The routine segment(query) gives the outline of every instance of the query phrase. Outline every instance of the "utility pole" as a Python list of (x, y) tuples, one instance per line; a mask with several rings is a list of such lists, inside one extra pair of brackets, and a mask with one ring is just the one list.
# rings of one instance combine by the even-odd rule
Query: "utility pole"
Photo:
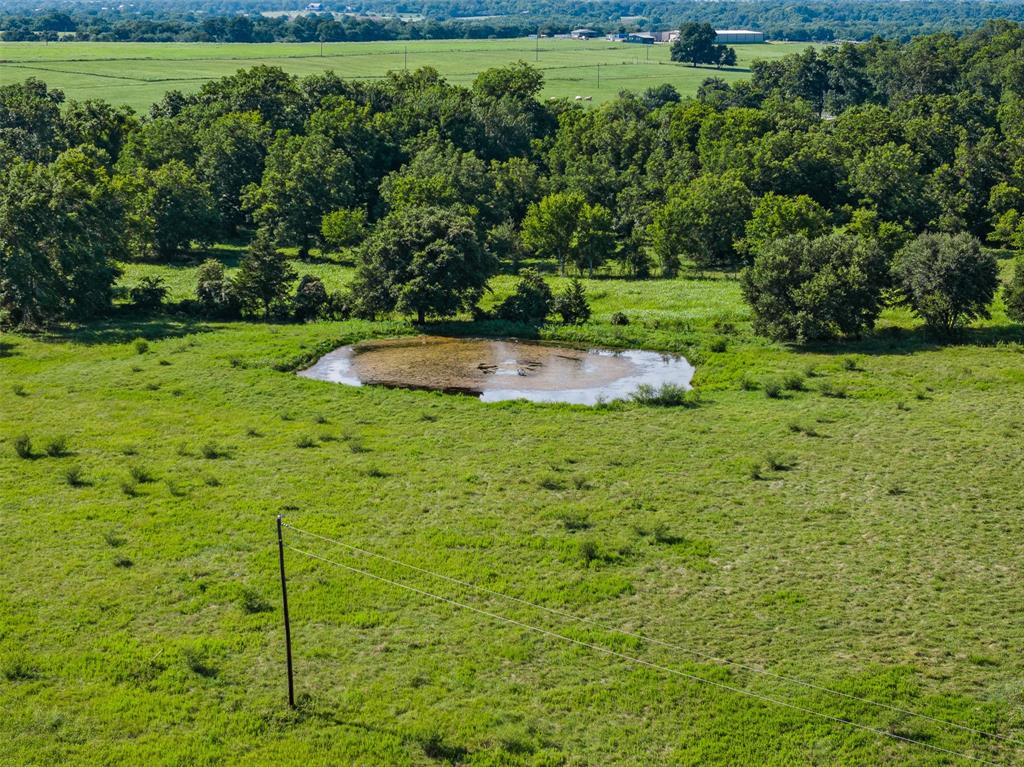
[(288, 704), (290, 708), (295, 709), (293, 669), (291, 639), (285, 568), (283, 535), (282, 526), (282, 515), (278, 514), (276, 519), (276, 523), (279, 554), (279, 563), (284, 622), (288, 689)]
[(540, 26), (538, 26), (536, 36), (536, 44), (535, 57), (535, 61), (539, 62), (539, 43), (541, 32)]
[(597, 66), (597, 87), (600, 88), (600, 63), (598, 63)]

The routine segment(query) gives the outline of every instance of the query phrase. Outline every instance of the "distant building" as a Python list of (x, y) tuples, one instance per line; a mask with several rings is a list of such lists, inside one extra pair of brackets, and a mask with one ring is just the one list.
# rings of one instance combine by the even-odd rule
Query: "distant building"
[(716, 30), (716, 44), (740, 44), (761, 43), (765, 43), (765, 37), (763, 32), (748, 30), (727, 29), (723, 30)]
[(323, 3), (319, 2), (311, 2), (304, 8), (308, 12), (321, 12), (324, 10)]
[(625, 42), (629, 43), (648, 44), (653, 44), (655, 41), (655, 36), (651, 33), (639, 32), (641, 33), (631, 33), (626, 36)]
[(599, 33), (593, 29), (585, 28), (581, 28), (570, 31), (570, 37), (573, 39), (592, 39), (598, 37)]
[(679, 36), (679, 30), (669, 30), (665, 31), (661, 31), (653, 33), (655, 37), (655, 42), (664, 43), (670, 43), (675, 41)]

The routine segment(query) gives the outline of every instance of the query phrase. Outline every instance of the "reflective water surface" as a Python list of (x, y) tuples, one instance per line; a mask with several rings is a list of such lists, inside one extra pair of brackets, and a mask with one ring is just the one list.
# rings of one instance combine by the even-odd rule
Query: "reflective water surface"
[(484, 401), (523, 399), (538, 402), (559, 402), (590, 405), (603, 401), (628, 398), (640, 384), (660, 385), (668, 383), (689, 387), (694, 369), (684, 357), (639, 350), (615, 351), (597, 349), (583, 350), (531, 341), (419, 336), (369, 341), (335, 349), (298, 374), (304, 377), (356, 386), (368, 384), (402, 388), (435, 390), (475, 395)]

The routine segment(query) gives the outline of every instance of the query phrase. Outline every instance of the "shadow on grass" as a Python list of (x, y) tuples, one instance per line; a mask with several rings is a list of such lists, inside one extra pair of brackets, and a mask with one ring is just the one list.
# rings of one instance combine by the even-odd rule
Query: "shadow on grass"
[(841, 342), (821, 342), (790, 346), (794, 352), (833, 355), (862, 354), (872, 356), (907, 355), (925, 351), (935, 351), (945, 348), (962, 346), (989, 347), (1007, 343), (1024, 343), (1024, 327), (1011, 325), (964, 328), (949, 336), (938, 336), (921, 327), (910, 330), (898, 327), (887, 328), (860, 339)]
[(487, 320), (456, 320), (437, 322), (429, 322), (416, 326), (417, 331), (431, 335), (457, 337), (509, 338), (536, 340), (540, 339), (539, 326), (533, 324), (512, 322), (503, 320), (491, 319)]
[(153, 341), (187, 336), (200, 333), (213, 332), (214, 328), (197, 319), (178, 316), (156, 315), (143, 316), (125, 314), (124, 317), (114, 317), (104, 321), (64, 330), (53, 331), (44, 336), (42, 340), (88, 345), (123, 344), (141, 338)]

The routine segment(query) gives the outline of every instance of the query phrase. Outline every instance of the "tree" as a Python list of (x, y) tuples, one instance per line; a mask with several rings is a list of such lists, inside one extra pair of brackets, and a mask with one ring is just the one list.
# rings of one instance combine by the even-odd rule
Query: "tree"
[(713, 52), (713, 56), (716, 67), (720, 69), (724, 66), (731, 67), (737, 65), (737, 56), (734, 48), (723, 45), (716, 45)]
[(899, 252), (894, 267), (894, 274), (904, 302), (923, 318), (930, 329), (939, 334), (949, 334), (964, 323), (977, 318), (989, 318), (989, 307), (998, 285), (998, 267), (994, 255), (983, 250), (977, 239), (968, 234), (935, 234), (927, 233), (918, 236)]
[(278, 249), (272, 237), (265, 232), (259, 232), (241, 260), (238, 273), (234, 281), (243, 308), (262, 310), (263, 318), (268, 320), (274, 305), (287, 299), (290, 285), (297, 275), (282, 253)]
[(242, 206), (242, 191), (250, 185), (259, 183), (263, 174), (264, 162), (271, 139), (270, 129), (256, 112), (230, 113), (216, 119), (201, 133), (200, 148), (195, 167), (198, 175), (210, 188), (222, 224), (229, 233), (233, 233), (244, 221)]
[(548, 195), (529, 207), (523, 222), (522, 237), (524, 245), (542, 258), (555, 258), (558, 264), (560, 274), (564, 274), (566, 262), (572, 250), (572, 238), (576, 230), (580, 214), (587, 202), (583, 194), (578, 192), (560, 192)]
[(169, 291), (162, 277), (149, 275), (141, 278), (138, 284), (129, 288), (129, 298), (132, 305), (136, 308), (146, 311), (157, 309), (164, 301)]
[(699, 64), (709, 64), (718, 62), (720, 54), (715, 43), (717, 37), (714, 28), (709, 24), (705, 23), (687, 22), (680, 27), (678, 38), (672, 43), (670, 56), (672, 61), (686, 62), (695, 67)]
[(83, 101), (70, 101), (63, 111), (61, 128), (64, 140), (69, 147), (84, 145), (91, 145), (105, 151), (111, 163), (116, 162), (127, 139), (138, 127), (139, 123), (130, 107), (124, 106), (115, 108), (103, 100), (90, 99)]
[(583, 284), (578, 279), (574, 278), (568, 284), (563, 292), (555, 299), (555, 311), (561, 316), (564, 323), (569, 324), (583, 324), (591, 317), (591, 310)]
[(570, 258), (581, 274), (586, 267), (588, 276), (593, 277), (594, 269), (599, 266), (613, 254), (615, 247), (615, 241), (612, 229), (612, 217), (610, 211), (601, 204), (583, 204), (578, 215), (575, 229), (570, 239)]
[(666, 274), (674, 274), (685, 257), (701, 269), (728, 266), (735, 260), (734, 243), (743, 232), (745, 223), (752, 211), (752, 194), (735, 172), (730, 171), (720, 176), (706, 175), (671, 193), (667, 201), (656, 213), (650, 231), (650, 240)]
[(741, 273), (742, 291), (754, 314), (754, 327), (757, 332), (779, 340), (803, 342), (817, 339), (856, 335), (873, 327), (881, 308), (887, 261), (883, 251), (871, 242), (850, 235), (834, 234), (812, 240), (802, 235), (794, 235), (772, 241), (759, 250), (752, 265)]
[(751, 257), (755, 256), (760, 249), (774, 240), (797, 234), (813, 239), (827, 233), (829, 226), (829, 213), (822, 206), (806, 195), (790, 197), (769, 192), (759, 199), (750, 219), (745, 224), (743, 238), (736, 242), (736, 251)]
[(850, 173), (850, 186), (852, 191), (862, 195), (866, 204), (874, 206), (884, 219), (897, 222), (910, 221), (922, 225), (930, 219), (929, 206), (926, 199), (925, 179), (919, 174), (920, 160), (907, 145), (890, 143), (868, 149)]
[(296, 289), (293, 299), (293, 306), (294, 316), (301, 321), (311, 320), (321, 316), (328, 302), (329, 298), (322, 281), (318, 277), (307, 274), (302, 277)]
[(358, 244), (366, 236), (367, 220), (366, 211), (360, 207), (351, 209), (340, 209), (327, 214), (323, 217), (321, 225), (321, 233), (323, 241), (327, 244), (337, 249)]
[(208, 188), (196, 176), (194, 171), (178, 160), (173, 160), (153, 170), (140, 169), (128, 176), (121, 175), (115, 178), (115, 185), (126, 209), (129, 240), (132, 253), (141, 258), (167, 259), (179, 253), (189, 250), (193, 243), (208, 243), (214, 239), (218, 226), (214, 200)]
[(513, 293), (498, 306), (496, 313), (500, 319), (524, 323), (542, 323), (551, 311), (553, 304), (553, 294), (548, 284), (539, 273), (531, 269), (524, 269)]
[(1011, 281), (1003, 288), (1003, 298), (1006, 308), (1007, 317), (1016, 322), (1024, 324), (1024, 260), (1018, 258), (1014, 268), (1014, 272)]
[(446, 317), (476, 305), (496, 265), (480, 245), (473, 220), (457, 209), (430, 207), (401, 207), (381, 220), (361, 248), (352, 293), (361, 314), (372, 315), (392, 311), (415, 314), (419, 323), (423, 323), (427, 315)]
[(226, 277), (224, 265), (215, 259), (206, 259), (197, 270), (197, 280), (196, 297), (200, 308), (204, 315), (212, 317), (233, 317), (239, 312), (241, 302), (236, 285), (230, 278)]
[(48, 88), (42, 81), (35, 78), (28, 78), (24, 82), (0, 86), (0, 146), (7, 145), (19, 156), (25, 159), (47, 162), (55, 156), (60, 148), (61, 108), (64, 98), (63, 91)]
[(0, 176), (0, 327), (38, 327), (69, 319), (87, 319), (109, 308), (113, 283), (119, 273), (116, 260), (125, 257), (123, 216), (100, 153), (88, 146), (65, 151), (50, 167), (22, 161), (12, 162)]
[(350, 206), (354, 197), (352, 161), (345, 152), (334, 148), (328, 138), (320, 134), (301, 136), (279, 134), (269, 149), (260, 183), (249, 185), (242, 194), (242, 207), (251, 213), (254, 223), (272, 234), (279, 242), (298, 246), (300, 258), (305, 258), (320, 235), (323, 216), (331, 211)]

